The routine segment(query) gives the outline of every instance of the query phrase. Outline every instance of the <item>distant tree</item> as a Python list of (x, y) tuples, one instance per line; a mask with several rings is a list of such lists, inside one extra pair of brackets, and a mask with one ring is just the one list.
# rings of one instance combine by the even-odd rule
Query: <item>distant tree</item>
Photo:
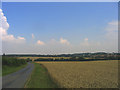
[(84, 60), (84, 57), (80, 56), (78, 57), (74, 56), (69, 59), (74, 60)]
[(5, 56), (5, 53), (3, 53), (3, 56)]
[(74, 56), (69, 59), (73, 60), (76, 60), (76, 56)]
[(81, 56), (76, 59), (78, 60), (84, 60), (84, 57)]

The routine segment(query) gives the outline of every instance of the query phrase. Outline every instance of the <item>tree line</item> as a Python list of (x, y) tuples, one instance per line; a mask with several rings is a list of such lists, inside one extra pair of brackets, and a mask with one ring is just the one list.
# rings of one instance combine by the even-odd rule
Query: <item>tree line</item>
[(13, 66), (18, 66), (23, 65), (27, 63), (27, 60), (22, 59), (18, 59), (14, 57), (10, 57), (4, 56), (2, 58), (2, 65)]

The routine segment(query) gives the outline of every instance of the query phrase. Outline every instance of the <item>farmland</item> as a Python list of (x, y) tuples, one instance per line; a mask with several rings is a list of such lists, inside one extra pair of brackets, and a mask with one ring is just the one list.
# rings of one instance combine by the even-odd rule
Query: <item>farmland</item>
[(42, 64), (47, 68), (47, 69), (49, 73), (53, 80), (54, 81), (59, 84), (60, 87), (69, 88), (117, 88), (118, 84), (117, 79), (118, 81), (118, 61), (116, 60), (112, 61), (112, 60), (108, 61), (94, 61), (86, 62), (88, 61), (84, 62), (36, 62)]
[(63, 59), (61, 58), (65, 59), (69, 59), (71, 57), (18, 57), (18, 59), (28, 59), (28, 58), (32, 60), (33, 61), (37, 59)]

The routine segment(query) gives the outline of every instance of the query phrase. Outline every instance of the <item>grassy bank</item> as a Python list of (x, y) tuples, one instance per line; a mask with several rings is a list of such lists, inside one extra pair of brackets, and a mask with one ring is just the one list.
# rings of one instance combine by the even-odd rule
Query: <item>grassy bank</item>
[(3, 56), (2, 59), (2, 76), (4, 76), (11, 73), (15, 72), (23, 68), (27, 65), (27, 60), (20, 59), (14, 58), (16, 57), (11, 57)]
[(27, 83), (26, 82), (25, 88), (57, 88), (57, 85), (53, 82), (48, 73), (47, 69), (40, 64), (35, 63), (34, 62), (35, 66), (34, 70), (30, 78)]
[(2, 76), (4, 76), (17, 71), (25, 67), (27, 64), (19, 66), (3, 66), (2, 69)]

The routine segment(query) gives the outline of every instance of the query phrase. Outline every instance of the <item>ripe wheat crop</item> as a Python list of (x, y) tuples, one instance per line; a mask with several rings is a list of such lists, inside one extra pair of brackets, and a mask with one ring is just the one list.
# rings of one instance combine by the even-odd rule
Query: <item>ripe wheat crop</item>
[(53, 79), (54, 80), (62, 87), (69, 88), (117, 88), (118, 84), (118, 63), (117, 59), (116, 61), (110, 60), (112, 61), (97, 61), (81, 62), (36, 62), (39, 63), (43, 64), (46, 68), (47, 68), (49, 73)]

